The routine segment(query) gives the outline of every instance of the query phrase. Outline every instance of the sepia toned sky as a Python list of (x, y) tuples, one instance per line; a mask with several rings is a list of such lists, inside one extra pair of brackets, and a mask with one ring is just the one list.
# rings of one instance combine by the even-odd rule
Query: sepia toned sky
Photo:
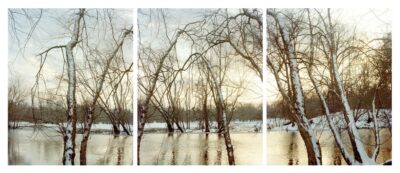
[[(40, 57), (36, 55), (51, 46), (65, 44), (69, 39), (68, 33), (65, 28), (72, 25), (64, 21), (71, 21), (71, 17), (74, 12), (72, 9), (45, 9), (41, 20), (23, 52), (20, 51), (23, 45), (19, 45), (14, 35), (10, 34), (8, 40), (9, 46), (8, 55), (9, 81), (19, 79), (23, 87), (28, 90), (33, 86), (40, 61)], [(335, 18), (371, 38), (380, 36), (384, 33), (391, 31), (391, 11), (388, 9), (371, 9), (361, 8), (357, 9), (349, 8), (347, 9), (333, 9), (332, 13)], [(158, 39), (160, 35), (165, 33), (156, 32), (158, 20), (156, 16), (150, 17), (148, 9), (140, 9), (138, 13), (140, 34), (141, 40), (144, 44), (151, 42), (151, 45), (156, 47), (162, 44), (162, 40)], [(232, 70), (232, 78), (238, 77), (245, 78), (249, 88), (241, 98), (242, 102), (261, 102), (262, 94), (261, 80), (254, 73), (246, 67)], [(168, 10), (168, 27), (172, 29), (170, 35), (172, 36), (173, 28), (180, 27), (189, 22), (195, 21), (201, 18), (206, 11), (211, 9), (177, 9), (175, 10)], [(50, 87), (54, 77), (60, 75), (60, 71), (62, 67), (61, 59), (57, 53), (49, 53), (43, 72), (46, 76), (47, 81)], [(271, 102), (277, 99), (277, 92), (274, 80), (268, 70), (265, 76), (267, 101)], [(120, 9), (118, 12), (118, 18), (116, 23), (121, 26), (127, 26), (132, 23), (133, 15), (132, 10), (128, 9)], [(178, 53), (178, 57), (184, 59), (191, 52), (185, 43), (177, 43)], [(24, 32), (29, 32), (29, 21), (22, 16), (15, 18), (20, 29)], [(33, 17), (38, 16), (38, 9), (32, 9)], [(126, 48), (127, 55), (132, 53), (132, 48)], [(25, 36), (20, 36), (20, 42), (23, 43)], [(9, 32), (13, 29), (9, 24)], [(229, 10), (235, 11), (234, 8)]]
[[(41, 58), (38, 54), (53, 46), (64, 45), (70, 40), (70, 35), (72, 28), (72, 22), (76, 9), (43, 9), (42, 17), (36, 28), (32, 33), (28, 42), (25, 41), (27, 35), (23, 33), (29, 33), (31, 27), (38, 17), (40, 13), (40, 9), (26, 9), (27, 18), (23, 13), (21, 9), (12, 9), (18, 12), (12, 17), (9, 16), (9, 24), (8, 29), (9, 33), (8, 42), (8, 61), (9, 83), (18, 80), (22, 89), (29, 92), (36, 80), (35, 77), (39, 69)], [(61, 77), (63, 66), (63, 58), (59, 49), (55, 49), (49, 53), (42, 71), (42, 78), (46, 83), (47, 88), (50, 90), (55, 88), (58, 82), (57, 77)], [(92, 32), (91, 39), (91, 43), (96, 44), (97, 48), (107, 50), (111, 48), (108, 43), (103, 41), (108, 37), (99, 34), (107, 33), (107, 28), (102, 28), (104, 20), (96, 23), (97, 13), (106, 9), (86, 9), (85, 21), (88, 27), (88, 32)], [(122, 32), (122, 28), (127, 28), (133, 25), (133, 9), (119, 9), (114, 11), (115, 17), (113, 21), (117, 33)], [(133, 53), (132, 44), (127, 44), (123, 48), (127, 63), (133, 61)], [(75, 56), (77, 67), (83, 62), (83, 57), (75, 52)], [(13, 32), (18, 29), (17, 33)], [(27, 42), (26, 46), (23, 44)], [(15, 29), (13, 23), (15, 23)]]
[[(233, 83), (243, 80), (246, 88), (239, 100), (239, 102), (244, 103), (261, 104), (263, 95), (262, 92), (262, 82), (255, 72), (253, 71), (243, 63), (239, 64), (233, 64), (229, 69), (227, 73), (227, 81), (229, 80)], [(140, 42), (145, 45), (149, 45), (156, 49), (161, 46), (165, 46), (166, 40), (159, 39), (161, 37), (165, 38), (165, 33), (163, 30), (159, 30), (162, 18), (156, 15), (155, 9), (139, 9), (138, 14)], [(188, 23), (201, 20), (207, 12), (215, 9), (163, 9), (166, 13), (166, 24), (169, 31), (168, 34), (172, 39), (177, 27), (181, 28)], [(179, 40), (176, 47), (177, 57), (183, 62), (190, 56), (190, 44), (186, 43), (182, 40)], [(238, 9), (228, 9), (229, 12), (235, 13)], [(233, 57), (235, 58), (242, 59), (239, 57)], [(225, 94), (224, 89), (222, 92)]]
[[(378, 9), (356, 8), (345, 8), (341, 9), (331, 9), (332, 19), (336, 20), (344, 24), (351, 29), (354, 29), (358, 35), (359, 34), (368, 37), (368, 39), (380, 37), (384, 36), (386, 33), (391, 32), (392, 25), (391, 24), (392, 21), (390, 9)], [(269, 70), (267, 70), (266, 81), (266, 92), (267, 104), (275, 101), (281, 97), (278, 90), (276, 84), (274, 77)]]

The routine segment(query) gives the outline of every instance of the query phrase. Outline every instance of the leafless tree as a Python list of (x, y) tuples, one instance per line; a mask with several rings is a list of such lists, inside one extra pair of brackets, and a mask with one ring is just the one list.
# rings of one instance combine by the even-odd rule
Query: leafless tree
[[(65, 109), (67, 116), (63, 119), (49, 121), (48, 116), (46, 120), (39, 122), (50, 123), (58, 123), (60, 127), (58, 131), (62, 134), (64, 142), (63, 165), (73, 165), (75, 154), (75, 138), (77, 130), (76, 124), (78, 120), (77, 111), (78, 107), (84, 106), (83, 120), (83, 138), (81, 144), (81, 165), (86, 164), (86, 150), (91, 128), (95, 118), (95, 113), (96, 107), (99, 107), (98, 101), (105, 90), (124, 95), (126, 97), (119, 97), (118, 105), (112, 105), (121, 111), (118, 114), (124, 115), (118, 120), (130, 135), (129, 125), (127, 119), (129, 107), (129, 100), (120, 101), (127, 98), (131, 93), (130, 84), (125, 85), (125, 82), (130, 83), (130, 82), (127, 77), (133, 64), (128, 67), (124, 61), (123, 43), (132, 35), (132, 26), (126, 29), (116, 29), (116, 24), (112, 21), (117, 17), (110, 14), (114, 10), (106, 9), (102, 10), (70, 9), (62, 12), (73, 12), (72, 21), (70, 17), (56, 17), (55, 20), (61, 24), (61, 29), (65, 29), (65, 33), (59, 38), (70, 37), (70, 40), (65, 44), (50, 46), (36, 55), (40, 58), (40, 63), (38, 71), (36, 75), (36, 81), (31, 90), (31, 103), (32, 113), (35, 124), (38, 119), (35, 113), (39, 112), (40, 117), (43, 113), (49, 114), (49, 111)], [(61, 75), (56, 75), (57, 83), (54, 90), (47, 88), (47, 81), (44, 77), (43, 69), (50, 56), (61, 57), (63, 63)], [(36, 20), (32, 20), (33, 26), (29, 34), (25, 37), (27, 42), (30, 40), (45, 10), (40, 10), (40, 16)], [(111, 80), (105, 78), (118, 73), (119, 78), (112, 78), (119, 81), (108, 82)], [(9, 15), (12, 17), (19, 14), (18, 10), (9, 10)], [(29, 10), (21, 9), (26, 15), (35, 10)], [(127, 87), (122, 94), (121, 86)], [(76, 100), (76, 93), (80, 93), (80, 97)], [(121, 32), (118, 38), (116, 32)], [(104, 32), (103, 36), (98, 33)], [(25, 49), (26, 45), (19, 50)], [(67, 77), (63, 77), (66, 72)], [(110, 87), (106, 85), (114, 84)], [(64, 90), (66, 94), (61, 94)], [(35, 104), (39, 104), (38, 108)]]
[(11, 128), (18, 128), (18, 121), (20, 121), (19, 115), (23, 113), (23, 112), (24, 111), (20, 109), (24, 107), (23, 105), (26, 100), (28, 97), (27, 93), (21, 86), (20, 81), (18, 78), (13, 80), (9, 83), (8, 92), (8, 127)]
[[(67, 44), (63, 45), (57, 45), (49, 48), (39, 54), (39, 56), (44, 57), (38, 75), (40, 72), (46, 59), (49, 52), (55, 49), (62, 49), (62, 55), (66, 57), (67, 67), (68, 80), (67, 100), (67, 121), (66, 126), (63, 130), (64, 147), (63, 158), (63, 165), (74, 165), (75, 151), (75, 144), (76, 128), (77, 116), (76, 105), (77, 107), (75, 92), (76, 94), (76, 68), (74, 55), (73, 51), (76, 46), (80, 40), (82, 29), (82, 23), (85, 13), (85, 9), (79, 9), (79, 11), (75, 14), (73, 22), (73, 29), (71, 33), (71, 37)], [(63, 53), (65, 49), (65, 54)]]
[[(229, 164), (234, 166), (235, 160), (232, 142), (230, 136), (229, 125), (240, 97), (246, 88), (244, 81), (233, 80), (228, 77), (233, 63), (249, 65), (249, 70), (254, 70), (258, 76), (262, 77), (261, 68), (262, 26), (261, 13), (257, 10), (242, 9), (230, 11), (221, 9), (206, 10), (204, 17), (200, 17), (192, 22), (188, 22), (181, 27), (168, 26), (167, 15), (168, 10), (156, 10), (159, 21), (151, 23), (159, 27), (156, 34), (161, 35), (156, 43), (162, 45), (156, 48), (141, 43), (139, 50), (140, 72), (139, 84), (143, 97), (140, 102), (138, 112), (139, 131), (138, 140), (138, 152), (140, 152), (140, 140), (143, 135), (145, 122), (150, 118), (149, 106), (154, 106), (166, 123), (170, 132), (174, 131), (173, 126), (184, 132), (183, 121), (186, 113), (187, 126), (191, 113), (197, 113), (196, 110), (203, 110), (197, 115), (205, 128), (206, 133), (210, 131), (210, 123), (211, 108), (215, 109), (215, 116), (218, 132), (224, 136), (228, 157)], [(188, 45), (190, 53), (185, 57), (178, 57), (177, 44)], [(196, 105), (190, 106), (192, 100), (201, 102), (200, 106)], [(197, 99), (191, 98), (194, 92)]]
[[(290, 103), (291, 118), (297, 125), (301, 136), (306, 146), (308, 158), (308, 163), (311, 165), (321, 165), (322, 163), (321, 151), (319, 143), (310, 126), (309, 121), (306, 116), (305, 112), (303, 90), (300, 78), (298, 61), (294, 46), (291, 38), (293, 38), (293, 34), (290, 33), (291, 31), (288, 26), (290, 26), (289, 19), (286, 19), (283, 15), (276, 12), (270, 9), (267, 10), (267, 15), (271, 17), (274, 22), (275, 23), (270, 25), (277, 27), (275, 28), (269, 28), (268, 33), (273, 36), (269, 39), (274, 39), (278, 40), (275, 44), (279, 46), (282, 56), (272, 57), (268, 57), (267, 61), (270, 68), (275, 78), (277, 85), (282, 96), (286, 102)], [(277, 70), (276, 65), (273, 64), (276, 58), (282, 58), (283, 63), (286, 64), (286, 70), (290, 75), (287, 76), (288, 80), (288, 92), (286, 92), (280, 83), (279, 71)], [(276, 36), (272, 33), (277, 32)]]
[[(144, 90), (145, 96), (143, 103), (140, 103), (140, 114), (138, 114), (138, 145), (137, 152), (140, 153), (140, 147), (141, 141), (144, 131), (144, 127), (149, 117), (149, 107), (156, 88), (159, 81), (160, 75), (165, 61), (175, 46), (181, 33), (185, 30), (184, 29), (176, 32), (176, 33), (170, 41), (167, 47), (164, 51), (160, 52), (154, 52), (150, 49), (147, 49), (140, 45), (139, 60), (142, 66), (148, 66), (145, 64), (152, 64), (144, 61), (147, 60), (157, 60), (153, 64), (155, 65), (154, 72), (150, 72), (146, 73), (148, 80), (146, 84), (144, 80), (140, 79), (139, 84), (141, 89)], [(140, 159), (138, 156), (138, 164), (140, 164)]]
[[(105, 58), (105, 63), (100, 73), (97, 73), (96, 69), (90, 64), (94, 62), (89, 60), (88, 67), (92, 74), (91, 78), (94, 78), (95, 85), (91, 86), (88, 82), (89, 80), (85, 78), (84, 74), (80, 73), (81, 80), (87, 91), (93, 97), (86, 106), (86, 109), (84, 119), (83, 135), (81, 143), (80, 156), (80, 165), (86, 165), (86, 155), (87, 143), (89, 138), (91, 126), (92, 126), (95, 116), (95, 110), (98, 100), (103, 89), (103, 86), (105, 82), (107, 73), (109, 73), (109, 71), (111, 64), (119, 55), (125, 40), (132, 33), (133, 26), (132, 28), (127, 29), (121, 34), (121, 38), (116, 42), (114, 50)], [(89, 59), (87, 56), (86, 58), (88, 61)]]
[[(268, 9), (267, 12), (269, 25), (268, 26), (268, 65), (274, 76), (279, 90), (282, 95), (285, 102), (288, 102), (288, 98), (299, 95), (290, 87), (296, 84), (296, 82), (288, 79), (293, 77), (293, 69), (291, 66), (291, 56), (295, 58), (299, 65), (302, 69), (296, 69), (299, 81), (308, 79), (310, 91), (315, 92), (326, 120), (335, 140), (335, 143), (346, 163), (350, 165), (357, 164), (376, 164), (376, 159), (379, 152), (380, 142), (379, 129), (377, 117), (379, 110), (376, 109), (376, 86), (371, 88), (371, 83), (380, 80), (365, 72), (372, 68), (365, 64), (358, 65), (377, 51), (370, 48), (367, 41), (360, 37), (353, 31), (347, 31), (345, 26), (341, 24), (333, 18), (330, 9)], [(367, 153), (355, 123), (361, 113), (359, 108), (352, 110), (348, 94), (354, 94), (353, 97), (359, 97), (369, 92), (370, 88), (374, 89), (374, 94), (369, 98), (371, 102), (364, 106), (373, 111), (367, 112), (372, 120), (374, 125), (375, 143), (376, 146), (371, 158)], [(347, 126), (345, 130), (349, 136), (351, 144), (352, 153), (346, 147), (340, 130), (342, 128), (333, 116), (332, 112), (341, 109), (344, 113), (343, 120)], [(307, 150), (312, 150), (316, 148), (308, 145), (307, 142), (303, 137)], [(315, 158), (308, 153), (309, 164), (316, 164), (309, 162)], [(284, 44), (285, 40), (288, 40), (292, 47)], [(357, 87), (361, 87), (358, 93), (353, 89)], [(303, 83), (297, 86), (304, 88), (305, 84)], [(291, 118), (295, 122), (299, 127), (299, 122)], [(353, 69), (364, 69), (361, 72)], [(358, 101), (358, 107), (360, 107), (360, 101)], [(301, 127), (298, 128), (301, 134)], [(390, 161), (383, 163), (385, 164), (390, 163)], [(284, 23), (279, 23), (279, 21), (284, 21)], [(292, 55), (287, 53), (292, 51)], [(361, 78), (361, 82), (356, 81)], [(284, 95), (285, 91), (289, 94)]]

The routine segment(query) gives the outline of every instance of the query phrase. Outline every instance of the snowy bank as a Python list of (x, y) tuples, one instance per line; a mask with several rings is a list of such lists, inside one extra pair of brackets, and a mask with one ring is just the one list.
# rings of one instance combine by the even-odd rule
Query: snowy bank
[[(261, 132), (262, 126), (262, 121), (260, 120), (252, 120), (244, 121), (234, 120), (230, 122), (229, 128), (231, 132)], [(165, 132), (167, 128), (167, 126), (165, 122), (150, 122), (145, 124), (145, 131), (150, 132)], [(195, 133), (200, 132), (204, 132), (203, 126), (201, 122), (197, 121), (192, 121), (192, 122), (181, 124), (180, 124), (185, 130), (185, 132), (191, 132)], [(210, 122), (210, 132), (216, 132), (217, 130), (217, 123), (215, 122)], [(174, 129), (177, 129), (175, 125), (174, 124)]]
[[(98, 132), (112, 132), (112, 124), (96, 123), (97, 124), (92, 124), (91, 131)], [(30, 122), (20, 121), (22, 122), (16, 122), (17, 127), (20, 128), (31, 128), (35, 127), (35, 124)], [(36, 124), (36, 126), (57, 130), (59, 129), (59, 125), (57, 124), (43, 123), (39, 123), (41, 124)], [(77, 127), (78, 131), (81, 129), (83, 129), (83, 124), (77, 123)], [(133, 125), (129, 125), (130, 129), (133, 129)], [(123, 131), (122, 127), (119, 127), (121, 131)], [(66, 123), (63, 123), (64, 127), (65, 127)], [(13, 122), (10, 122), (10, 124), (13, 124)]]
[[(297, 131), (297, 126), (295, 123), (291, 123), (288, 119), (280, 118), (267, 118), (267, 129), (274, 131)], [(363, 109), (358, 110), (359, 115), (356, 119), (356, 127), (360, 129), (367, 128), (374, 128), (373, 118), (368, 115), (372, 113), (371, 111)], [(392, 117), (392, 113), (390, 109), (383, 109), (379, 111), (377, 116), (378, 120), (378, 124), (380, 128), (386, 128), (391, 127)], [(310, 125), (313, 130), (330, 130), (327, 120), (325, 115), (321, 115), (308, 120)], [(333, 122), (335, 124), (340, 128), (346, 128), (347, 125), (345, 121), (343, 112), (337, 112), (330, 115)]]

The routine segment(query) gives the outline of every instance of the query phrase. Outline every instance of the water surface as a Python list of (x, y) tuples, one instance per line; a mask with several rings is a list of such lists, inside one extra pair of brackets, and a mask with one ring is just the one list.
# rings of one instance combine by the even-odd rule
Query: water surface
[[(192, 133), (178, 133), (174, 134), (160, 133), (147, 133), (143, 135), (141, 147), (140, 157), (142, 165), (227, 165), (228, 163), (225, 144), (223, 136), (218, 134)], [(234, 149), (235, 161), (237, 165), (258, 165), (262, 164), (262, 133), (231, 133), (232, 142)]]
[[(267, 136), (267, 164), (272, 165), (304, 165), (308, 163), (306, 149), (303, 141), (300, 135), (297, 131), (268, 131)], [(340, 153), (340, 150), (336, 146), (334, 139), (330, 131), (317, 132), (320, 143), (322, 152), (322, 161), (324, 165), (341, 165), (346, 164)], [(387, 129), (382, 129), (380, 133), (381, 139), (381, 144), (380, 152), (377, 159), (377, 163), (382, 163), (387, 160), (391, 158), (392, 144), (390, 131)], [(371, 155), (375, 147), (375, 140), (373, 131), (370, 129), (361, 129), (360, 132), (361, 137), (368, 154)], [(342, 136), (344, 136), (344, 141), (349, 151), (351, 145), (346, 133), (342, 132)]]
[[(49, 129), (44, 129), (39, 131), (35, 131), (31, 128), (23, 128), (25, 129), (9, 130), (8, 143), (9, 146), (8, 151), (9, 165), (58, 165), (62, 164), (63, 143), (62, 138), (56, 131)], [(113, 135), (105, 134), (91, 134), (88, 144), (87, 153), (87, 165), (132, 165), (132, 136), (122, 136), (114, 137)], [(79, 152), (81, 137), (78, 133), (76, 140), (76, 149), (75, 164), (79, 164)]]

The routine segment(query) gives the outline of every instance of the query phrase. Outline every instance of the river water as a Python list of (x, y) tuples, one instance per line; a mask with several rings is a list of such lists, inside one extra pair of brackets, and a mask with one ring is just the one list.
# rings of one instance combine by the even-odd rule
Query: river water
[[(140, 157), (142, 165), (227, 165), (228, 162), (224, 140), (223, 136), (219, 136), (218, 134), (192, 133), (178, 133), (170, 135), (166, 133), (147, 133), (143, 135), (141, 147)], [(262, 133), (231, 133), (232, 143), (234, 147), (234, 151), (235, 161), (237, 165), (262, 165)]]
[[(297, 131), (268, 131), (267, 136), (267, 165), (304, 165), (308, 163), (306, 149), (303, 141), (300, 135)], [(324, 165), (339, 165), (346, 164), (341, 155), (339, 150), (336, 146), (334, 139), (330, 131), (317, 132), (320, 143), (322, 152), (322, 161)], [(388, 129), (383, 129), (380, 131), (381, 141), (381, 145), (380, 152), (377, 159), (377, 162), (380, 163), (392, 158), (391, 154), (392, 152), (392, 147), (391, 134)], [(360, 132), (362, 142), (363, 142), (368, 154), (371, 155), (375, 147), (375, 140), (373, 131), (370, 129), (361, 129)], [(344, 136), (344, 142), (349, 150), (351, 146), (349, 139), (348, 141), (347, 133), (342, 132), (342, 136)]]
[[(8, 144), (9, 146), (8, 151), (9, 165), (58, 165), (62, 164), (63, 143), (62, 138), (56, 131), (46, 128), (39, 131), (35, 131), (30, 128), (9, 130)], [(105, 134), (91, 134), (90, 137), (87, 150), (87, 165), (131, 165), (133, 160), (132, 157), (133, 140), (132, 136), (124, 136), (114, 137), (113, 135)], [(76, 138), (76, 150), (75, 163), (79, 165), (79, 152), (81, 136), (79, 133)]]

